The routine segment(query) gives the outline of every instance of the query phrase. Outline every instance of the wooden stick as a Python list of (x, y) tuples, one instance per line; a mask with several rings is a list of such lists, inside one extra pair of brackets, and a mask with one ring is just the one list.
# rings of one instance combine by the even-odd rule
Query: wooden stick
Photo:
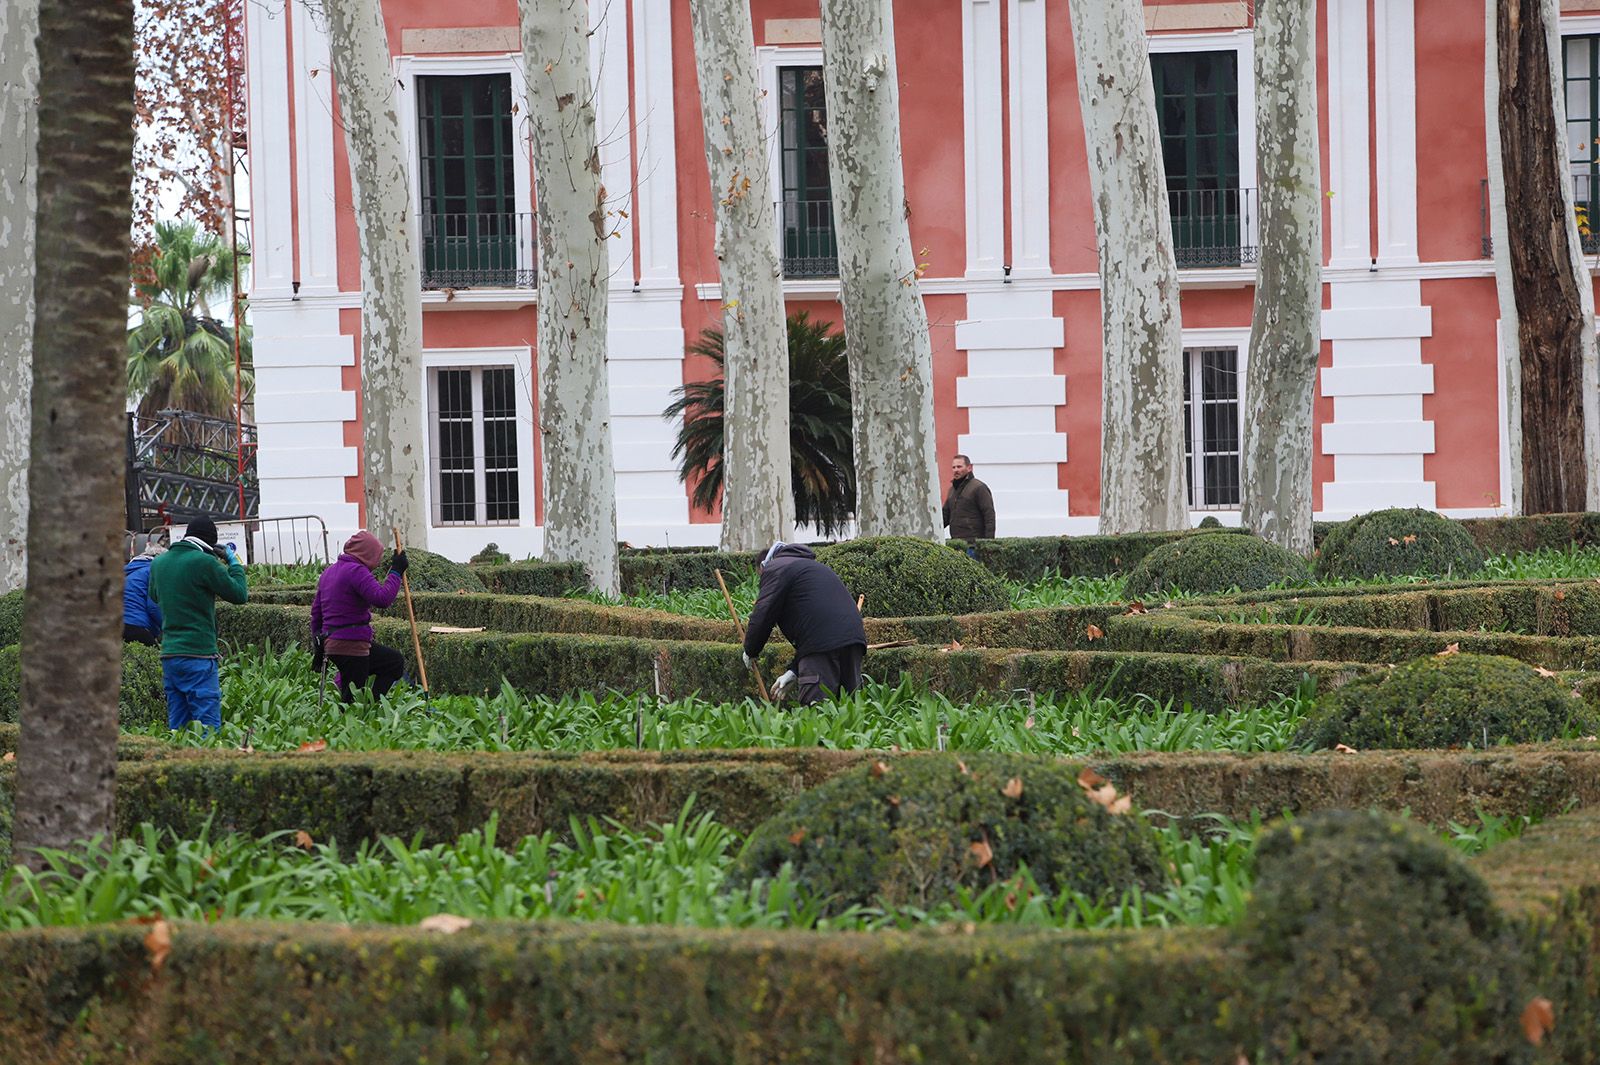
[(857, 604), (858, 614), (864, 614), (864, 593), (858, 597)]
[[(745, 629), (732, 600), (731, 596), (720, 569), (715, 569), (715, 574), (742, 645), (745, 635)], [(752, 670), (755, 675), (760, 693), (765, 701), (772, 702), (771, 697), (758, 665), (753, 665)]]
[[(430, 694), (425, 664), (420, 643), (420, 638), (414, 611), (414, 606), (407, 573), (402, 573), (402, 582), (407, 608), (414, 650), (418, 665), (420, 679), (426, 701)], [(397, 527), (390, 527), (396, 553), (404, 550)]]
[(891, 641), (871, 644), (867, 645), (867, 651), (913, 646), (917, 646), (917, 641), (913, 639), (903, 639)]

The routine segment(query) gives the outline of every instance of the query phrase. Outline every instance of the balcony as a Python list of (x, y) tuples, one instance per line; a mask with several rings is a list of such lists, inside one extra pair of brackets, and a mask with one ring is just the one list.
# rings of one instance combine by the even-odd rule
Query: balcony
[(1256, 264), (1259, 250), (1259, 217), (1257, 189), (1169, 189), (1168, 194), (1177, 263), (1179, 269), (1237, 267)]
[[(1575, 209), (1577, 213), (1581, 253), (1585, 255), (1600, 255), (1600, 203), (1596, 200), (1600, 193), (1600, 183), (1596, 182), (1595, 175), (1588, 171), (1572, 173)], [(1489, 186), (1487, 178), (1480, 181), (1480, 222), (1481, 226), (1480, 251), (1482, 259), (1492, 259), (1494, 254)]]
[(831, 200), (787, 200), (775, 205), (780, 227), (783, 277), (788, 280), (838, 277), (838, 255)]
[(533, 289), (536, 283), (536, 215), (532, 212), (518, 213), (451, 214), (422, 214), (421, 278), (423, 291), (482, 289)]

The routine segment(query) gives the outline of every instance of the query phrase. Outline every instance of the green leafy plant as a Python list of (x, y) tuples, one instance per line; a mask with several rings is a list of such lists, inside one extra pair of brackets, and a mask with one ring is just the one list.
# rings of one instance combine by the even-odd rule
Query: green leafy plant
[[(852, 411), (845, 338), (827, 323), (812, 321), (806, 311), (790, 314), (786, 325), (790, 376), (791, 470), (797, 524), (813, 525), (829, 537), (843, 530), (854, 510), (856, 482), (852, 434)], [(723, 492), (724, 412), (726, 406), (724, 336), (720, 327), (705, 329), (687, 353), (708, 358), (716, 369), (715, 376), (674, 389), (675, 400), (663, 413), (663, 419), (682, 420), (672, 455), (683, 481), (695, 480), (693, 502), (707, 511), (717, 507)]]
[[(138, 320), (128, 331), (127, 384), (130, 397), (138, 399), (139, 414), (150, 415), (165, 409), (182, 409), (220, 417), (233, 415), (236, 393), (233, 324), (216, 316), (231, 299), (234, 265), (233, 249), (221, 237), (201, 232), (194, 222), (157, 222), (154, 257), (134, 272), (133, 284)], [(246, 324), (239, 334), (242, 387), (251, 389), (251, 330)], [(241, 268), (249, 255), (240, 252)]]

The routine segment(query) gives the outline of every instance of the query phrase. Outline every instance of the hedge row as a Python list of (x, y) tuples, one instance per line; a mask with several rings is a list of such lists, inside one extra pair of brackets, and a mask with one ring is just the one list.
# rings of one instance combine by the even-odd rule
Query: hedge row
[[(714, 571), (720, 569), (731, 583), (754, 571), (758, 559), (755, 553), (732, 553), (708, 550), (695, 551), (625, 552), (618, 558), (622, 593), (626, 595), (715, 587)], [(496, 566), (474, 567), (480, 578), (491, 591), (505, 594), (558, 596), (587, 584), (581, 564), (528, 561)]]
[[(1340, 1001), (1348, 989), (1339, 946), (1303, 934), (1287, 953), (1306, 962), (1288, 966), (1250, 939), (1221, 929), (1077, 934), (966, 926), (933, 933), (712, 932), (602, 925), (484, 923), (449, 937), (406, 929), (233, 923), (176, 925), (164, 964), (154, 968), (139, 924), (32, 931), (0, 935), (0, 1040), (19, 1065), (68, 1060), (175, 1062), (202, 1060), (567, 1062), (664, 1061), (689, 1063), (850, 1061), (1152, 1063), (1276, 1060), (1264, 1042), (1321, 1045), (1396, 1012), (1393, 1002)], [(1481, 1000), (1416, 1003), (1401, 1041), (1430, 1054), (1410, 1061), (1459, 1063), (1533, 1059), (1515, 1013), (1525, 994), (1551, 999), (1556, 1021), (1537, 1057), (1584, 1064), (1600, 1057), (1595, 941), (1600, 912), (1595, 853), (1600, 846), (1600, 817), (1587, 811), (1538, 827), (1479, 863), (1509, 928), (1502, 955), (1519, 986), (1500, 990), (1498, 1010)], [(1352, 928), (1351, 938), (1387, 936), (1392, 957), (1415, 953), (1417, 929)], [(1271, 1005), (1286, 987), (1295, 990), (1292, 1010)]]
[[(913, 646), (870, 651), (865, 672), (872, 678), (894, 684), (905, 678), (954, 699), (1024, 689), (1040, 692), (1103, 691), (1116, 695), (1145, 694), (1206, 709), (1217, 709), (1265, 700), (1296, 689), (1308, 676), (1326, 689), (1371, 669), (1356, 662), (1273, 662), (1238, 656), (1113, 651), (1021, 651), (1014, 649), (960, 649)], [(697, 693), (708, 699), (736, 700), (755, 693), (736, 644), (550, 633), (485, 633), (442, 634), (425, 632), (422, 638), (431, 686), (440, 693), (479, 694), (498, 690), (504, 678), (522, 693), (556, 695), (577, 691), (657, 692), (668, 698)], [(221, 635), (232, 647), (306, 645), (309, 613), (305, 608), (262, 604), (218, 610)], [(379, 618), (374, 626), (379, 640), (398, 648), (410, 648), (410, 631), (404, 622)], [(781, 648), (769, 647), (762, 664), (769, 671), (782, 665)]]
[[(672, 819), (689, 798), (730, 826), (747, 833), (800, 793), (862, 762), (918, 755), (828, 750), (544, 752), (406, 752), (246, 754), (124, 742), (118, 769), (117, 824), (121, 833), (146, 820), (192, 836), (209, 818), (216, 829), (259, 835), (283, 829), (305, 829), (318, 840), (337, 839), (348, 846), (386, 834), (446, 842), (498, 815), (500, 839), (547, 831), (566, 835), (570, 818), (611, 817), (636, 827)], [(1499, 816), (1557, 812), (1600, 802), (1600, 745), (1564, 743), (1473, 752), (1449, 751), (1238, 755), (1203, 752), (1150, 753), (1061, 760), (1072, 766), (1090, 765), (1143, 807), (1183, 818), (1216, 812), (1236, 819), (1339, 808), (1405, 809), (1427, 823), (1472, 822), (1481, 813)], [(0, 807), (8, 807), (15, 765), (0, 765)], [(0, 727), (0, 749), (15, 746), (15, 727)]]

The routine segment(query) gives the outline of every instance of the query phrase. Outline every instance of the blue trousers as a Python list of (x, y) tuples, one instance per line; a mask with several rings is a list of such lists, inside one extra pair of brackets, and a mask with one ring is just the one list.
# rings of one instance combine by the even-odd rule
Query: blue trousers
[(221, 729), (219, 663), (215, 658), (181, 657), (162, 658), (163, 678), (167, 704), (169, 729), (181, 729), (194, 720), (211, 729)]

